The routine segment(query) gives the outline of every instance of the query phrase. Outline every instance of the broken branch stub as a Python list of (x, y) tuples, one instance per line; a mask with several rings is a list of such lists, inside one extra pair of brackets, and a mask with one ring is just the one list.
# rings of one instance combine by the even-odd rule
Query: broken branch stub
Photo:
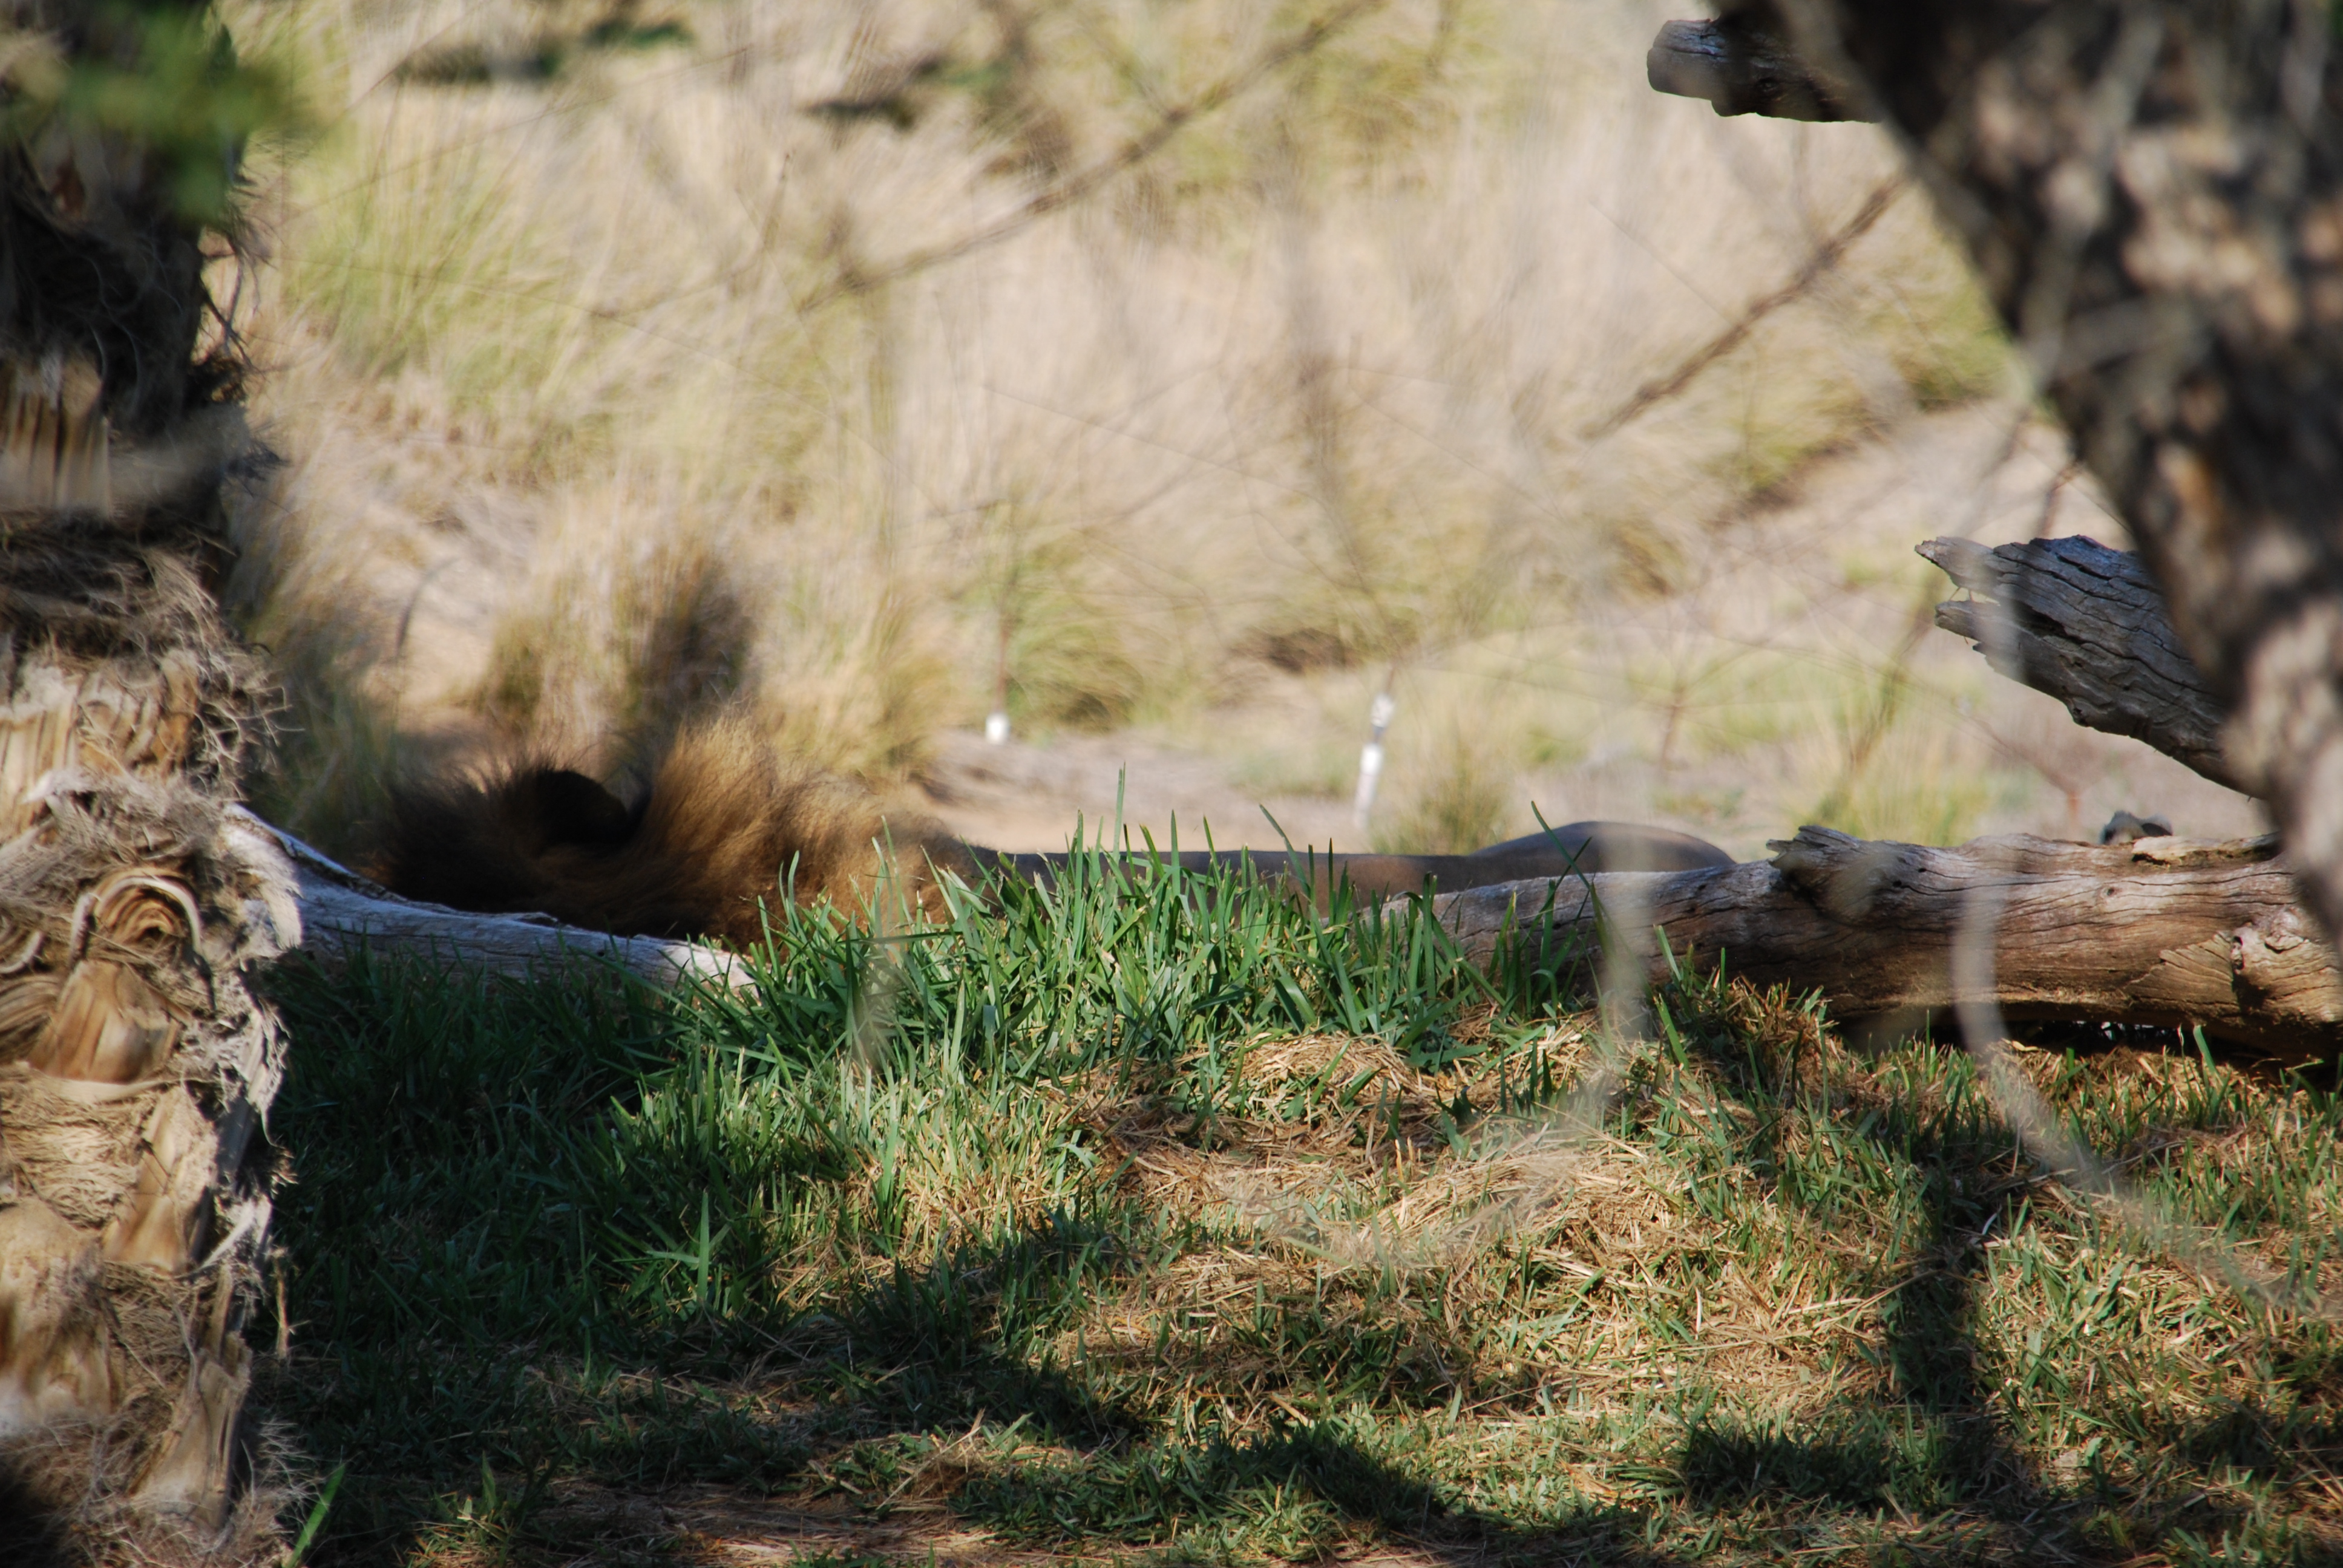
[(2161, 591), (2138, 557), (2077, 536), (1986, 548), (1971, 540), (1939, 537), (1916, 549), (1976, 598), (1937, 606), (1936, 626), (1973, 641), (1997, 672), (2059, 699), (2081, 726), (2141, 740), (2228, 789), (2245, 788), (2222, 756), (2223, 704), (2178, 641)]
[(1869, 117), (1850, 107), (1845, 95), (1833, 92), (1782, 40), (1740, 18), (1730, 16), (1713, 21), (1673, 21), (1663, 25), (1647, 54), (1647, 82), (1661, 93), (1707, 100), (1719, 116), (1748, 115), (1821, 122), (1860, 120)]
[[(1434, 911), (1468, 952), (1486, 961), (1510, 942), (1518, 961), (1543, 961), (1600, 941), (1604, 912), (1634, 920), (1645, 979), (1659, 984), (1671, 964), (1726, 970), (1756, 985), (1822, 991), (1843, 1021), (1913, 1020), (1970, 1000), (1994, 1000), (2012, 1020), (2064, 1020), (2204, 1029), (2225, 1040), (2294, 1059), (2333, 1055), (2343, 1043), (2343, 979), (2334, 953), (2303, 916), (2288, 871), (2270, 839), (2214, 844), (2158, 838), (2107, 849), (2014, 835), (1945, 849), (1865, 840), (1808, 826), (1768, 860), (1692, 872), (1608, 874), (1478, 889), (1435, 899)], [(1991, 901), (1995, 984), (1990, 999), (1960, 996), (1954, 983), (1954, 945), (1974, 899)]]

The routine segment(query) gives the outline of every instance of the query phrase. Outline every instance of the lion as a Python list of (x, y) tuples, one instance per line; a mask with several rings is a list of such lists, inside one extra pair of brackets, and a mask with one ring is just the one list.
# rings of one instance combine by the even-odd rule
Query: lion
[[(585, 774), (542, 759), (528, 759), (397, 787), (380, 849), (367, 869), (402, 896), (485, 913), (542, 912), (568, 923), (623, 935), (710, 939), (746, 948), (767, 936), (766, 901), (780, 895), (808, 906), (826, 900), (847, 911), (886, 907), (937, 920), (950, 918), (949, 882), (980, 890), (999, 876), (1051, 881), (1068, 855), (1001, 852), (963, 841), (927, 814), (888, 808), (874, 791), (845, 779), (781, 762), (750, 723), (734, 714), (684, 724), (656, 753), (629, 799)], [(1186, 851), (1152, 857), (1196, 872), (1241, 868), (1281, 881), (1325, 908), (1343, 886), (1360, 900), (1606, 870), (1689, 870), (1735, 863), (1720, 848), (1687, 834), (1634, 824), (1584, 820), (1459, 855)]]

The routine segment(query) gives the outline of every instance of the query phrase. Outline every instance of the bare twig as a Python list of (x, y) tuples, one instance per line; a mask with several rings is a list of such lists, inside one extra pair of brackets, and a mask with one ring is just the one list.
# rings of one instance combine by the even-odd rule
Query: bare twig
[(1001, 218), (956, 240), (914, 251), (880, 269), (857, 269), (799, 299), (797, 309), (809, 312), (840, 297), (859, 295), (1007, 240), (1042, 217), (1078, 202), (1153, 156), (1192, 123), (1220, 109), (1262, 77), (1316, 49), (1363, 15), (1381, 6), (1383, 0), (1346, 0), (1190, 99), (1163, 110), (1154, 124), (1106, 157), (1034, 195)]
[(1584, 429), (1583, 437), (1591, 441), (1610, 436), (1655, 406), (1679, 394), (1705, 369), (1735, 349), (1770, 315), (1804, 296), (1841, 260), (1846, 250), (1878, 221), (1906, 185), (1903, 176), (1882, 182), (1850, 221), (1819, 247), (1789, 283), (1749, 306), (1735, 322), (1668, 373), (1646, 383), (1611, 414)]

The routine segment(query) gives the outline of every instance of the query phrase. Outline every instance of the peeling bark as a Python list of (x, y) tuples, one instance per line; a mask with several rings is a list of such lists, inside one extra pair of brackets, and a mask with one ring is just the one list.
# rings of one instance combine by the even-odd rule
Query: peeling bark
[[(246, 972), (299, 940), (292, 871), (283, 857), (227, 817), (260, 678), (223, 627), (201, 573), (219, 558), (219, 489), (226, 464), (246, 444), (233, 398), (233, 347), (199, 354), (205, 256), (168, 166), (131, 134), (58, 109), (45, 119), (6, 79), (7, 134), (0, 138), (0, 1557), (10, 1562), (256, 1564), (279, 1556), (269, 1478), (257, 1473), (242, 1414), (250, 1359), (243, 1336), (266, 1241), (274, 1160), (260, 1129), (283, 1069), (281, 1042)], [(158, 7), (14, 0), (0, 25), (45, 35), (66, 62), (137, 62)]]
[(2161, 593), (2137, 556), (2075, 537), (1987, 548), (1967, 540), (1938, 538), (1917, 548), (1976, 598), (1936, 606), (1936, 626), (1975, 642), (1996, 671), (2059, 699), (2079, 725), (2141, 740), (2226, 788), (2242, 788), (2221, 753), (2222, 702), (2179, 644)]
[(19, 1492), (53, 1509), (89, 1557), (131, 1543), (151, 1556), (242, 1556), (266, 1544), (266, 1517), (238, 1503), (239, 1410), (250, 1371), (241, 1327), (255, 1298), (271, 1175), (256, 1132), (282, 1071), (281, 1045), (243, 971), (298, 940), (292, 878), (285, 858), (232, 828), (224, 801), (191, 779), (187, 764), (207, 706), (237, 699), (236, 660), (165, 672), (141, 652), (96, 661), (32, 640), (33, 628), (6, 627), (0, 642), (8, 684), (0, 690), (0, 816), (10, 830), (0, 850), (0, 1458)]

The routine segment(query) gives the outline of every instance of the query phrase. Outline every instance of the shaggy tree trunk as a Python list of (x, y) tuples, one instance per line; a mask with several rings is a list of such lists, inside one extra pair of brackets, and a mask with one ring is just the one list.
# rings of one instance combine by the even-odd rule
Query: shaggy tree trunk
[[(2014, 835), (1947, 849), (1866, 841), (1809, 826), (1765, 861), (1698, 871), (1610, 875), (1477, 890), (1436, 899), (1434, 908), (1468, 952), (1486, 960), (1512, 942), (1514, 957), (1552, 963), (1623, 939), (1636, 948), (1635, 970), (1655, 984), (1674, 966), (1715, 966), (1758, 984), (1822, 990), (1842, 1020), (1901, 1023), (1968, 1001), (1993, 1000), (2006, 1017), (2177, 1027), (2200, 1025), (2215, 1035), (2290, 1059), (2331, 1058), (2343, 1043), (2343, 981), (2333, 950), (2308, 929), (2272, 840), (2207, 845), (2165, 838), (2101, 848)], [(1994, 961), (1986, 988), (1965, 996), (1955, 960), (1958, 941), (1973, 934), (1990, 943)]]
[(1896, 126), (2050, 398), (2141, 548), (2187, 648), (2224, 704), (2223, 756), (2237, 780), (2271, 805), (2309, 904), (2331, 931), (2343, 931), (2343, 69), (2327, 0), (1742, 0), (1726, 7), (1734, 27), (1788, 39), (1832, 98)]
[[(226, 357), (196, 352), (206, 305), (198, 225), (184, 216), (185, 169), (100, 126), (29, 112), (25, 76), (0, 79), (0, 1561), (258, 1561), (275, 1553), (270, 1499), (254, 1488), (241, 1410), (249, 1371), (243, 1334), (266, 1241), (272, 1165), (262, 1128), (283, 1060), (271, 1017), (246, 987), (246, 967), (298, 940), (290, 869), (265, 840), (232, 832), (227, 813), (254, 702), (255, 671), (225, 631), (201, 575), (216, 542), (223, 460), (241, 444)], [(20, 46), (28, 29), (45, 40), (7, 57), (132, 71), (148, 67), (156, 18), (194, 19), (198, 11), (28, 3), (0, 14)]]
[(1990, 548), (1966, 539), (1936, 538), (1917, 549), (1976, 598), (1936, 606), (1936, 626), (1974, 641), (1997, 672), (2058, 699), (2079, 725), (2142, 740), (2216, 782), (2236, 789), (2240, 785), (2221, 754), (2221, 701), (2179, 645), (2161, 594), (2138, 557), (2079, 538), (2059, 538)]

